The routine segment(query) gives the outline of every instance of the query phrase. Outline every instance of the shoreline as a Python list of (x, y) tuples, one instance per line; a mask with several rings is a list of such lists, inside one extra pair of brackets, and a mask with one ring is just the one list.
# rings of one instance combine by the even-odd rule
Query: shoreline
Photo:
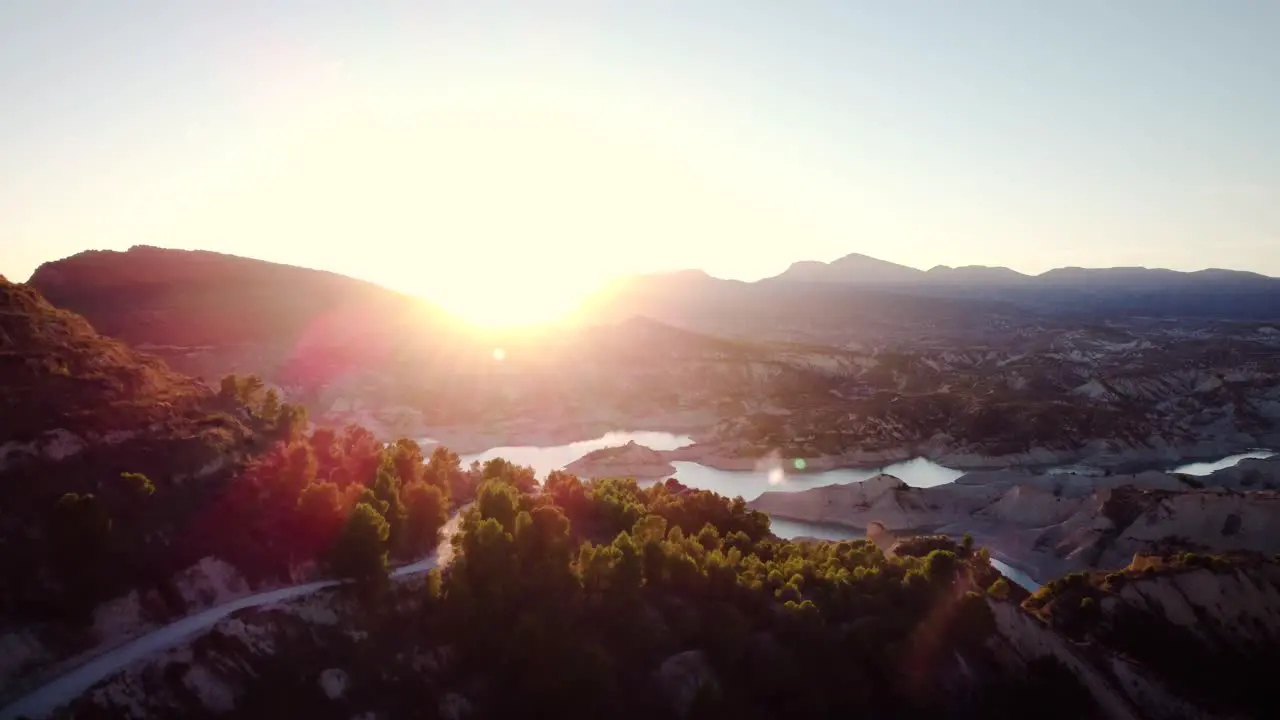
[(1141, 473), (1148, 471), (1171, 472), (1176, 468), (1188, 464), (1219, 461), (1225, 458), (1257, 452), (1276, 452), (1271, 448), (1280, 447), (1280, 435), (1239, 442), (1224, 440), (1208, 447), (1206, 441), (1190, 445), (1155, 448), (1133, 448), (1125, 452), (1099, 455), (1089, 452), (1088, 447), (1069, 451), (1033, 451), (1011, 455), (982, 455), (974, 453), (961, 453), (926, 445), (907, 445), (885, 450), (801, 458), (807, 466), (802, 470), (793, 469), (790, 460), (774, 452), (761, 455), (723, 454), (721, 445), (699, 443), (673, 450), (659, 452), (668, 460), (692, 462), (714, 469), (732, 472), (755, 471), (783, 467), (790, 474), (802, 476), (837, 470), (881, 470), (890, 465), (921, 459), (955, 470), (970, 472), (1018, 470), (1035, 474), (1045, 474), (1049, 471), (1076, 467), (1083, 471), (1092, 470), (1103, 476)]
[(578, 421), (542, 422), (529, 420), (500, 423), (445, 425), (430, 425), (419, 422), (402, 423), (382, 420), (369, 413), (326, 414), (317, 423), (340, 428), (352, 422), (371, 430), (381, 441), (392, 442), (403, 437), (411, 438), (428, 450), (440, 444), (459, 455), (474, 455), (509, 447), (554, 447), (595, 440), (611, 433), (662, 433), (690, 438), (690, 445), (709, 440), (707, 433), (712, 424), (705, 413), (677, 413), (653, 417), (603, 417)]
[[(1029, 563), (1024, 558), (1015, 558), (991, 543), (992, 539), (988, 536), (971, 532), (975, 546), (987, 549), (991, 557), (1024, 575), (1037, 585), (1043, 586), (1049, 580), (1040, 578), (1048, 575), (1037, 565)], [(849, 531), (850, 536), (847, 540), (865, 539), (866, 527), (829, 520), (818, 522), (809, 521), (783, 513), (775, 513), (759, 510), (769, 516), (771, 523), (775, 519), (809, 528), (832, 531)], [(921, 535), (940, 534), (938, 530), (944, 526), (923, 526), (921, 527), (891, 531), (897, 539)], [(822, 539), (816, 536), (802, 535), (796, 537), (819, 541), (840, 542)], [(963, 534), (942, 533), (958, 542), (962, 540)], [(1022, 586), (1018, 581), (1001, 572), (1009, 581)]]
[[(1000, 455), (984, 454), (980, 448), (951, 446), (941, 437), (886, 448), (806, 457), (784, 456), (776, 450), (735, 447), (708, 435), (714, 424), (705, 412), (673, 413), (658, 417), (620, 418), (599, 417), (583, 421), (538, 423), (530, 420), (496, 424), (431, 426), (419, 423), (384, 422), (367, 412), (321, 417), (322, 422), (340, 427), (354, 421), (366, 427), (385, 442), (408, 436), (421, 444), (427, 452), (440, 444), (461, 456), (478, 455), (503, 448), (556, 447), (597, 440), (609, 434), (663, 433), (687, 438), (692, 442), (672, 450), (657, 450), (664, 460), (693, 462), (715, 470), (745, 472), (784, 468), (789, 474), (806, 475), (835, 470), (874, 470), (920, 458), (954, 470), (967, 472), (1017, 470), (1038, 474), (1074, 467), (1106, 474), (1130, 474), (1152, 470), (1168, 472), (1184, 464), (1216, 461), (1235, 455), (1280, 448), (1280, 431), (1255, 436), (1241, 434), (1177, 444), (1159, 442), (1154, 445), (1115, 447), (1114, 442), (1096, 439), (1073, 449), (1032, 448), (1023, 452)], [(800, 471), (791, 466), (793, 459), (802, 459), (807, 467)]]
[[(971, 531), (967, 532), (973, 537), (975, 546), (987, 549), (991, 557), (1024, 575), (1037, 585), (1042, 586), (1059, 576), (1048, 572), (1045, 568), (1027, 558), (1011, 555), (1006, 549), (1002, 548), (996, 539), (986, 533)], [(758, 510), (769, 516), (771, 523), (775, 519), (811, 528), (831, 530), (848, 531), (852, 533), (850, 539), (859, 539), (858, 534), (865, 536), (866, 531), (865, 527), (832, 520), (825, 520), (818, 522), (807, 520), (790, 514)], [(895, 540), (922, 535), (943, 534), (960, 543), (964, 533), (940, 532), (947, 524), (941, 525), (926, 525), (888, 531), (894, 534)], [(1010, 581), (1022, 586), (1017, 580), (1009, 577), (1001, 571)], [(806, 537), (821, 541), (817, 536), (799, 536)]]
[[(992, 558), (1024, 575), (1041, 588), (1053, 579), (1040, 579), (1041, 573), (1038, 568), (1029, 566), (1020, 561), (1016, 561), (1006, 553), (986, 544), (980, 544), (975, 536), (975, 545), (988, 549)], [(1009, 581), (1022, 587), (1030, 593), (1034, 594), (1039, 588), (1034, 590), (1026, 587), (1013, 578), (1001, 571), (1001, 575), (1006, 577)]]

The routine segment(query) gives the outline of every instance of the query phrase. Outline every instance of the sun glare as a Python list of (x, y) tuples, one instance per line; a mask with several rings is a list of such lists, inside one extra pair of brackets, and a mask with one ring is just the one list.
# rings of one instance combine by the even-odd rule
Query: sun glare
[[(477, 328), (498, 329), (516, 329), (571, 321), (592, 290), (587, 287), (557, 286), (553, 275), (550, 281), (541, 279), (525, 282), (482, 284), (466, 291), (433, 294), (430, 299), (455, 316)], [(495, 359), (502, 360), (500, 348), (494, 350)]]
[[(394, 261), (376, 252), (366, 253), (352, 273), (419, 296), (480, 330), (523, 328), (571, 321), (587, 299), (612, 278), (635, 271), (626, 261), (662, 233), (655, 217), (697, 233), (725, 214), (708, 208), (700, 183), (688, 176), (683, 155), (673, 149), (663, 152), (634, 140), (642, 135), (634, 120), (578, 103), (550, 92), (509, 89), (497, 93), (463, 97), (455, 103), (415, 104), (407, 101), (352, 114), (311, 136), (290, 175), (299, 179), (287, 191), (290, 202), (268, 202), (262, 210), (291, 223), (300, 217), (315, 238), (375, 237), (382, 246), (396, 247)], [(323, 211), (308, 214), (307, 209), (319, 205)]]

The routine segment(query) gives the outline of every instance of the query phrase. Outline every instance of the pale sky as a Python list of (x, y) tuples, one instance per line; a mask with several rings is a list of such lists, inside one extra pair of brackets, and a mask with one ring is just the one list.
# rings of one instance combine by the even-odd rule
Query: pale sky
[(1280, 275), (1280, 6), (1275, 0), (744, 1), (714, 0), (184, 2), (171, 0), (0, 0), (0, 273), (21, 281), (40, 263), (84, 250), (145, 244), (214, 250), (342, 272), (429, 297), (492, 292), (577, 292), (585, 278), (700, 266), (716, 276), (756, 280), (801, 259), (830, 260), (854, 251), (913, 266), (993, 264), (1036, 273), (1055, 266), (1149, 265), (1192, 270), (1214, 265)]

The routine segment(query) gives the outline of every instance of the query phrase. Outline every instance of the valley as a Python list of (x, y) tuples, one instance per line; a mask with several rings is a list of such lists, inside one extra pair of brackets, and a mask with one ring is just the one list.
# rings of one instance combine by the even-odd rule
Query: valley
[[(1280, 462), (1261, 450), (1280, 447), (1280, 322), (1251, 303), (1273, 286), (1256, 280), (1243, 301), (1226, 302), (1240, 277), (1162, 278), (1207, 301), (1199, 314), (1153, 300), (1143, 273), (1027, 280), (969, 270), (940, 281), (884, 269), (832, 279), (830, 266), (807, 266), (755, 283), (727, 283), (698, 273), (628, 279), (602, 294), (582, 322), (534, 331), (476, 331), (418, 300), (335, 275), (211, 253), (144, 248), (83, 254), (40, 267), (28, 285), (6, 283), (0, 326), (7, 416), (23, 418), (0, 435), (0, 540), (4, 545), (2, 717), (268, 716), (306, 705), (315, 714), (398, 716), (419, 698), (442, 717), (505, 716), (520, 702), (583, 715), (695, 717), (699, 703), (740, 713), (810, 702), (817, 717), (853, 702), (918, 718), (958, 701), (969, 711), (1021, 717), (1043, 693), (1060, 694), (1062, 717), (1156, 718), (1257, 712), (1267, 701), (1251, 691), (1185, 682), (1148, 643), (1152, 633), (1170, 637), (1170, 652), (1220, 658), (1224, 669), (1269, 661), (1280, 589), (1274, 558), (1280, 551)], [(849, 697), (832, 697), (812, 684), (858, 677)], [(1190, 630), (1186, 617), (1218, 617), (1217, 635)], [(777, 667), (806, 670), (781, 685), (764, 680)], [(1142, 624), (1141, 638), (1115, 631), (1115, 622)]]
[[(1071, 302), (1055, 313), (1014, 307), (998, 329), (982, 305), (970, 316), (950, 317), (969, 300), (941, 300), (836, 283), (788, 283), (780, 279), (734, 288), (732, 306), (749, 313), (752, 302), (767, 303), (789, 328), (828, 303), (804, 295), (813, 285), (858, 312), (879, 313), (895, 332), (864, 331), (835, 314), (843, 334), (799, 343), (758, 327), (747, 337), (692, 313), (719, 305), (718, 292), (678, 293), (686, 277), (646, 278), (646, 293), (600, 299), (597, 324), (546, 330), (544, 336), (477, 334), (407, 297), (333, 276), (260, 263), (205, 253), (138, 248), (125, 253), (92, 253), (49, 264), (32, 276), (33, 287), (190, 374), (214, 379), (228, 372), (255, 372), (325, 424), (359, 423), (383, 437), (434, 437), (463, 454), (500, 446), (564, 444), (627, 426), (692, 434), (699, 442), (678, 457), (726, 468), (745, 466), (770, 453), (806, 459), (815, 468), (870, 467), (921, 456), (958, 468), (1087, 464), (1129, 471), (1280, 445), (1280, 327), (1255, 318), (1124, 315), (1082, 324)], [(238, 326), (222, 320), (213, 287), (226, 287), (245, 303), (259, 297), (263, 308)], [(315, 303), (281, 307), (265, 292), (302, 280), (314, 287)], [(98, 278), (114, 278), (137, 264), (172, 274), (124, 291)], [(1218, 282), (1218, 294), (1233, 297), (1231, 280)], [(1280, 281), (1262, 283), (1280, 303)], [(774, 288), (801, 285), (779, 300)], [(679, 316), (664, 303), (681, 297)]]
[(1280, 2), (318, 2), (0, 1), (0, 720), (1280, 720), (1280, 643)]

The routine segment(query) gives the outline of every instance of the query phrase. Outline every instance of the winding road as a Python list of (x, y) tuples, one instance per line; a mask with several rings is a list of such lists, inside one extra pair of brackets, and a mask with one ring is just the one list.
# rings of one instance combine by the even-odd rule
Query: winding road
[[(0, 710), (0, 720), (17, 720), (24, 717), (34, 719), (47, 717), (60, 707), (70, 702), (98, 683), (137, 661), (169, 649), (189, 640), (212, 627), (220, 620), (239, 610), (269, 605), (294, 599), (347, 582), (343, 580), (326, 580), (287, 587), (243, 597), (186, 617), (136, 638), (106, 652), (54, 679)], [(422, 560), (396, 568), (390, 574), (392, 578), (402, 578), (420, 574), (450, 560), (452, 555), (451, 539), (460, 521), (460, 513), (454, 515), (442, 530), (442, 539), (435, 552)]]

